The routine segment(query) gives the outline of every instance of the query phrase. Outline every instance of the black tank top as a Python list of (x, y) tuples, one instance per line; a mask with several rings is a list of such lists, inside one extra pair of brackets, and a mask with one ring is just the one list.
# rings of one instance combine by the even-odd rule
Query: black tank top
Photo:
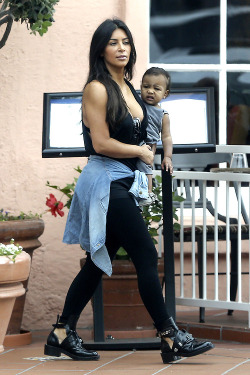
[[(143, 110), (143, 120), (138, 124), (137, 120), (132, 118), (130, 112), (115, 130), (109, 128), (110, 134), (111, 137), (121, 142), (128, 144), (135, 144), (139, 145), (141, 142), (146, 140), (147, 132), (146, 134), (147, 120), (147, 113), (144, 104), (139, 96), (131, 84), (126, 79), (125, 82), (129, 87), (135, 98), (142, 108)], [(89, 132), (89, 128), (86, 127), (84, 123), (82, 123), (83, 127), (83, 135), (85, 147), (88, 156), (91, 155), (100, 155), (95, 152)], [(121, 159), (116, 159), (129, 167), (133, 172), (136, 168), (136, 164), (139, 158), (119, 158)]]

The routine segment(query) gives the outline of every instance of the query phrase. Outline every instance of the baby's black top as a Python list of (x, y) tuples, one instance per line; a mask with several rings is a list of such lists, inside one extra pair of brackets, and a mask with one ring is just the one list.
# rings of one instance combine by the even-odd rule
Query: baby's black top
[[(136, 92), (132, 85), (126, 79), (125, 82), (129, 87), (135, 98), (142, 108), (144, 117), (140, 124), (138, 137), (136, 131), (136, 121), (132, 117), (130, 113), (128, 113), (124, 120), (118, 125), (116, 129), (109, 128), (110, 134), (111, 137), (123, 143), (130, 144), (135, 144), (139, 145), (141, 142), (146, 140), (147, 132), (146, 134), (147, 120), (147, 113), (144, 104), (139, 96)], [(89, 132), (89, 127), (88, 129), (83, 122), (83, 134), (85, 146), (85, 149), (88, 155), (100, 155), (95, 152)], [(129, 167), (133, 171), (137, 170), (136, 169), (137, 158), (122, 158), (120, 159), (116, 159)]]

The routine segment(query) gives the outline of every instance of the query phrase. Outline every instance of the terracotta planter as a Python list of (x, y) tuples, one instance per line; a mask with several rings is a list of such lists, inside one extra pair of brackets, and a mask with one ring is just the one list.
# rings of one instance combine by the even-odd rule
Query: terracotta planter
[[(113, 263), (113, 273), (111, 277), (103, 276), (103, 293), (104, 315), (104, 320), (105, 334), (110, 335), (118, 339), (120, 338), (155, 337), (155, 329), (153, 325), (152, 319), (148, 313), (141, 299), (138, 288), (136, 271), (132, 262), (127, 260), (115, 260)], [(158, 267), (159, 275), (161, 283), (164, 275), (164, 266), (163, 261), (159, 258)]]
[(25, 290), (23, 286), (22, 282), (28, 278), (30, 272), (31, 258), (29, 254), (25, 252), (23, 252), (17, 256), (14, 264), (7, 256), (0, 256), (0, 323), (1, 321), (0, 330), (0, 353), (4, 350), (3, 344), (5, 336), (12, 312), (16, 298), (21, 296), (25, 294)]
[[(16, 243), (22, 246), (25, 251), (29, 254), (32, 260), (33, 251), (37, 248), (41, 246), (41, 242), (37, 239), (44, 232), (44, 221), (40, 219), (25, 219), (27, 220), (8, 221), (4, 222), (0, 222), (0, 242), (5, 244), (9, 243), (10, 239), (14, 238)], [(21, 326), (24, 308), (26, 293), (16, 299), (10, 321), (7, 329), (7, 333), (6, 338), (4, 344), (6, 346), (13, 346), (25, 344), (31, 342), (31, 335), (29, 332), (29, 338), (27, 342), (27, 332), (23, 333), (21, 330)], [(25, 289), (27, 292), (28, 278), (22, 282)], [(20, 335), (25, 339), (23, 344)]]
[[(141, 299), (138, 288), (136, 271), (132, 262), (128, 260), (114, 260), (112, 264), (113, 272), (111, 277), (104, 275), (103, 278), (103, 295), (104, 317), (105, 336), (111, 335), (113, 337), (117, 339), (122, 338), (134, 338), (155, 337), (155, 329), (153, 325), (152, 319), (148, 313)], [(164, 276), (164, 263), (163, 259), (159, 259), (158, 264), (158, 270), (161, 283)], [(85, 259), (81, 259), (81, 267), (85, 263)]]

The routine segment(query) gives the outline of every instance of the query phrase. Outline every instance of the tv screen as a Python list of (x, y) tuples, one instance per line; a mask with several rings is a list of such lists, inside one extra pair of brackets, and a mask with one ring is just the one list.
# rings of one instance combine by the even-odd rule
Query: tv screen
[[(215, 132), (214, 91), (213, 93), (213, 88), (194, 88), (190, 89), (172, 89), (169, 96), (161, 101), (160, 106), (169, 113), (170, 119), (170, 127), (174, 148), (174, 152), (182, 153), (199, 152), (214, 152), (216, 143)], [(158, 149), (161, 150), (163, 145), (159, 141), (158, 145)]]
[(62, 157), (85, 156), (85, 151), (82, 133), (81, 114), (81, 106), (82, 94), (78, 92), (73, 92), (69, 93), (44, 93), (43, 116), (43, 126), (42, 149), (42, 157)]
[[(173, 138), (173, 143), (174, 153), (188, 153), (211, 152), (215, 152), (215, 128), (214, 97), (213, 88), (193, 88), (189, 89), (173, 88), (169, 96), (159, 104), (168, 111), (170, 118), (171, 133)], [(43, 122), (42, 153), (42, 157), (69, 157), (86, 156), (82, 133), (81, 114), (81, 105), (82, 93), (78, 92), (70, 92), (66, 93), (44, 93)], [(157, 153), (162, 153), (162, 145), (160, 141), (157, 147)]]

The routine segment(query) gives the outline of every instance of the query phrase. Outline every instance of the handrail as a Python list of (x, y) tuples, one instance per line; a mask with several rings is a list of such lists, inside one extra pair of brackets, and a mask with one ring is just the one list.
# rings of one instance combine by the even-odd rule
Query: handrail
[(216, 153), (241, 153), (250, 154), (250, 146), (248, 145), (216, 145)]
[(204, 180), (211, 181), (209, 180), (220, 181), (241, 182), (250, 182), (250, 174), (243, 173), (223, 172), (209, 172), (189, 171), (173, 171), (173, 176), (179, 179), (198, 180)]
[[(184, 193), (184, 180), (189, 180), (191, 189), (191, 206), (192, 224), (188, 226), (190, 231), (189, 237), (185, 237), (183, 219), (185, 206), (183, 202), (180, 205), (180, 211), (181, 225), (179, 238), (180, 246), (180, 292), (176, 299), (177, 304), (188, 306), (197, 306), (203, 308), (208, 307), (248, 311), (249, 315), (249, 328), (250, 326), (250, 262), (242, 260), (242, 240), (248, 240), (247, 254), (250, 250), (249, 218), (250, 208), (250, 173), (218, 172), (182, 171), (173, 171), (173, 178), (178, 181), (180, 191)], [(186, 246), (184, 246), (185, 238), (190, 242), (191, 237), (192, 249), (190, 262), (192, 278), (191, 279), (192, 296), (190, 298), (190, 291), (184, 289), (187, 284), (183, 270), (187, 267), (187, 259), (184, 255)], [(197, 213), (195, 205), (197, 192), (197, 188), (202, 195), (202, 224), (198, 224), (198, 228), (203, 228), (202, 233), (196, 232), (196, 217)], [(224, 230), (224, 234), (222, 237), (219, 231), (223, 227), (217, 222), (220, 220), (218, 210), (219, 204), (225, 204), (226, 208)], [(214, 207), (213, 224), (207, 223), (207, 211), (210, 211), (207, 206), (208, 198), (213, 193), (214, 198), (212, 198)], [(225, 264), (220, 262), (218, 240), (226, 241), (226, 251)], [(197, 280), (195, 270), (195, 263), (198, 259), (202, 271), (198, 271), (199, 277), (199, 284), (200, 290), (199, 297), (196, 296), (195, 287)], [(214, 256), (213, 261), (210, 259), (209, 267), (207, 263), (207, 251), (208, 241), (213, 242), (214, 246)], [(232, 281), (232, 277), (238, 288), (238, 296), (236, 301), (231, 296), (230, 276)], [(232, 223), (230, 216), (232, 209), (235, 211), (236, 220)], [(195, 244), (197, 240), (200, 245), (200, 250), (196, 255), (195, 248)], [(242, 281), (243, 274), (248, 276), (248, 281), (243, 285)], [(218, 197), (218, 191), (224, 188), (220, 203)], [(212, 281), (214, 285), (213, 291), (207, 292)], [(243, 201), (243, 197), (249, 203), (246, 210)], [(214, 274), (214, 278), (209, 284), (206, 280)], [(232, 199), (232, 192), (231, 188), (235, 190), (235, 198)], [(219, 270), (219, 266), (224, 267), (224, 273)], [(206, 232), (213, 227), (213, 232), (209, 234)], [(242, 222), (242, 216), (246, 224), (237, 225)], [(225, 275), (226, 279), (220, 279), (221, 274)], [(247, 298), (246, 295), (247, 284), (249, 289)], [(208, 271), (210, 266), (213, 272)], [(208, 181), (213, 183), (208, 185)], [(214, 298), (210, 298), (213, 293)], [(196, 181), (199, 181), (198, 187)], [(224, 296), (222, 291), (225, 291)]]

